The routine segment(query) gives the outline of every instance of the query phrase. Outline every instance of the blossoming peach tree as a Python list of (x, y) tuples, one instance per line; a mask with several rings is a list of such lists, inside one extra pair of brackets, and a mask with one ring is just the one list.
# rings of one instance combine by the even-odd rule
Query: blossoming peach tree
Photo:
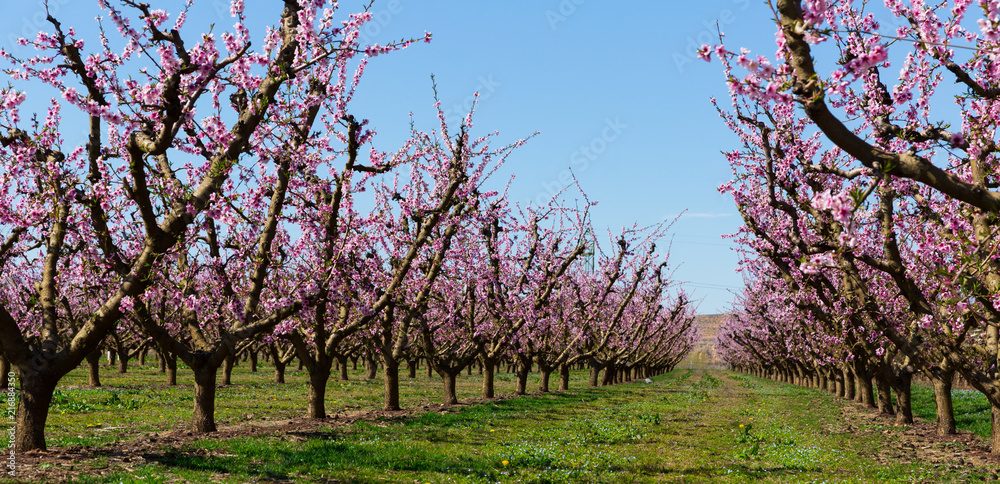
[[(128, 0), (119, 8), (100, 0), (101, 29), (92, 43), (78, 37), (74, 29), (49, 16), (49, 30), (21, 43), (36, 48), (36, 56), (24, 59), (0, 50), (11, 85), (0, 90), (1, 160), (0, 259), (6, 279), (0, 309), (0, 350), (21, 375), (21, 398), (17, 416), (16, 450), (45, 449), (44, 427), (55, 384), (103, 340), (125, 313), (142, 310), (146, 290), (166, 277), (185, 289), (173, 295), (179, 307), (187, 308), (189, 347), (173, 341), (171, 349), (189, 361), (204, 392), (210, 392), (218, 363), (238, 340), (265, 332), (309, 304), (312, 287), (277, 296), (271, 275), (282, 246), (288, 247), (289, 230), (281, 225), (286, 210), (302, 209), (302, 202), (288, 196), (308, 184), (309, 176), (323, 171), (335, 143), (365, 143), (364, 131), (351, 139), (315, 135), (314, 122), (350, 124), (346, 103), (369, 57), (406, 47), (412, 40), (385, 46), (359, 44), (359, 29), (371, 16), (366, 11), (335, 22), (335, 2), (286, 0), (275, 24), (256, 38), (247, 30), (243, 1), (232, 1), (233, 30), (191, 35), (184, 29), (192, 2), (176, 15)], [(55, 93), (41, 117), (21, 112), (29, 93), (41, 92), (45, 85)], [(213, 426), (208, 406), (196, 405), (195, 427), (209, 431)], [(85, 141), (65, 137), (81, 119), (88, 127)], [(218, 264), (239, 266), (227, 280), (218, 276)], [(241, 219), (258, 216), (254, 230), (242, 233)], [(217, 326), (208, 324), (216, 311), (234, 317)], [(160, 325), (153, 335), (166, 342), (170, 333)], [(68, 307), (86, 291), (89, 303)]]
[[(759, 256), (773, 267), (757, 276), (782, 279), (783, 284), (772, 284), (808, 316), (807, 342), (837, 329), (833, 335), (848, 343), (846, 356), (873, 366), (906, 404), (910, 373), (921, 372), (936, 382), (940, 433), (953, 432), (947, 386), (956, 370), (989, 399), (995, 417), (1000, 415), (997, 361), (1000, 348), (1000, 272), (997, 265), (996, 213), (1000, 210), (995, 140), (997, 87), (998, 19), (996, 2), (965, 0), (928, 5), (921, 2), (873, 1), (776, 0), (768, 3), (774, 11), (777, 52), (769, 56), (728, 49), (725, 45), (703, 46), (700, 55), (721, 60), (733, 99), (732, 109), (719, 110), (730, 128), (741, 136), (745, 147), (727, 155), (737, 177), (722, 190), (732, 193), (744, 216), (748, 266)], [(743, 362), (764, 346), (750, 340), (753, 329), (774, 306), (755, 304), (753, 316), (741, 310), (727, 331), (727, 354)], [(1000, 454), (1000, 419), (994, 417), (993, 452)], [(784, 319), (773, 314), (768, 324)], [(766, 278), (751, 284), (770, 284)]]

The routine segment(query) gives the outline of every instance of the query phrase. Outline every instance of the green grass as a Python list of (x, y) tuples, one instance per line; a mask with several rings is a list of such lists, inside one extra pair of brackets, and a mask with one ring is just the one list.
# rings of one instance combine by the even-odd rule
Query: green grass
[[(100, 388), (87, 388), (87, 374), (84, 367), (74, 370), (61, 381), (51, 408), (46, 432), (48, 446), (98, 445), (132, 439), (138, 434), (188, 429), (193, 405), (193, 377), (188, 368), (178, 365), (177, 386), (167, 386), (165, 376), (158, 373), (155, 366), (132, 364), (125, 375), (118, 374), (114, 368), (102, 367), (101, 379), (104, 386)], [(286, 372), (284, 384), (273, 383), (273, 369), (264, 362), (257, 373), (251, 373), (246, 362), (234, 368), (231, 385), (216, 390), (216, 422), (223, 427), (264, 420), (282, 420), (304, 416), (307, 402), (308, 372), (290, 367)], [(373, 381), (363, 380), (365, 370), (349, 370), (350, 381), (338, 381), (334, 374), (327, 387), (327, 412), (331, 413), (380, 408), (382, 404), (382, 373)], [(422, 369), (416, 379), (407, 379), (405, 369), (400, 378), (401, 405), (405, 408), (419, 408), (443, 401), (441, 379), (435, 374), (430, 379)], [(457, 392), (459, 398), (475, 397), (480, 394), (481, 376), (463, 374), (458, 380)], [(514, 378), (497, 379), (496, 392), (514, 392)], [(586, 374), (575, 373), (571, 385), (586, 385)], [(536, 385), (536, 373), (531, 385)]]
[[(586, 388), (587, 372), (574, 372), (570, 391), (453, 407), (445, 412), (429, 411), (409, 417), (391, 417), (314, 431), (225, 439), (207, 437), (178, 448), (166, 448), (145, 456), (146, 461), (127, 470), (95, 460), (78, 462), (76, 483), (183, 482), (444, 482), (467, 483), (506, 482), (560, 483), (597, 482), (974, 482), (986, 479), (992, 469), (954, 470), (922, 462), (880, 463), (872, 457), (884, 451), (886, 441), (897, 438), (893, 433), (850, 434), (837, 430), (843, 401), (823, 392), (722, 371), (698, 372), (680, 370), (655, 378), (653, 384), (636, 383), (597, 388)], [(130, 376), (106, 375), (109, 389), (61, 388), (53, 421), (63, 427), (49, 434), (53, 440), (97, 446), (114, 439), (131, 439), (140, 433), (184, 426), (190, 411), (190, 385), (173, 388), (162, 386), (153, 368), (138, 368)], [(270, 384), (270, 372), (251, 374), (242, 366), (234, 375), (234, 385), (219, 389), (219, 415), (224, 424), (301, 416), (305, 410), (305, 375), (291, 370), (286, 385)], [(330, 382), (328, 411), (379, 407), (382, 381)], [(441, 400), (440, 380), (421, 377), (404, 381), (403, 404), (413, 409)], [(478, 395), (479, 375), (463, 376), (459, 381), (459, 397)], [(499, 392), (512, 392), (513, 382), (497, 381)], [(132, 423), (123, 430), (109, 430), (128, 421)]]

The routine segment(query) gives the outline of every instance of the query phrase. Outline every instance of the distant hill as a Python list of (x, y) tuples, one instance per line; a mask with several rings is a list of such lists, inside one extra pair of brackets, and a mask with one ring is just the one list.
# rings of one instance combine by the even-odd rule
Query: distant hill
[(695, 323), (699, 328), (701, 335), (700, 341), (698, 341), (686, 360), (679, 364), (678, 368), (690, 367), (711, 368), (725, 368), (726, 364), (718, 357), (714, 344), (714, 340), (723, 321), (725, 314), (716, 314), (712, 315), (698, 315), (695, 319)]

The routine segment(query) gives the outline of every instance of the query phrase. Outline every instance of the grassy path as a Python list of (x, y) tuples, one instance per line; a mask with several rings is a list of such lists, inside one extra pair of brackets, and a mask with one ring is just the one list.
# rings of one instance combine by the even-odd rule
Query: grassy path
[(345, 425), (330, 419), (313, 428), (224, 438), (190, 439), (180, 444), (143, 444), (123, 457), (121, 447), (106, 458), (99, 457), (76, 463), (73, 482), (411, 482), (420, 483), (547, 482), (975, 482), (993, 480), (996, 467), (949, 466), (890, 451), (886, 443), (899, 438), (896, 431), (877, 422), (862, 424), (844, 421), (843, 401), (824, 393), (722, 371), (679, 370), (648, 383), (639, 382), (595, 389), (578, 387), (573, 391), (451, 407), (436, 407), (415, 415), (389, 415)]

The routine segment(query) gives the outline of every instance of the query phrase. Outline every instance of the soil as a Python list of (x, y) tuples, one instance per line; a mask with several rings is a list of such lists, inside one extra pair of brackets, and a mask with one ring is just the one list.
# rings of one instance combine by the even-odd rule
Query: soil
[[(857, 434), (871, 433), (893, 434), (897, 439), (887, 438), (881, 451), (871, 457), (881, 463), (892, 461), (905, 463), (918, 461), (931, 463), (936, 466), (958, 469), (973, 467), (983, 468), (988, 464), (993, 467), (1000, 463), (1000, 459), (990, 454), (988, 443), (971, 432), (959, 430), (956, 434), (943, 436), (937, 435), (935, 424), (915, 419), (913, 424), (899, 426), (895, 424), (895, 417), (879, 414), (876, 409), (867, 408), (852, 402), (845, 402), (842, 408), (844, 419), (839, 424), (842, 428), (832, 430)], [(996, 473), (992, 479), (1000, 478)]]

